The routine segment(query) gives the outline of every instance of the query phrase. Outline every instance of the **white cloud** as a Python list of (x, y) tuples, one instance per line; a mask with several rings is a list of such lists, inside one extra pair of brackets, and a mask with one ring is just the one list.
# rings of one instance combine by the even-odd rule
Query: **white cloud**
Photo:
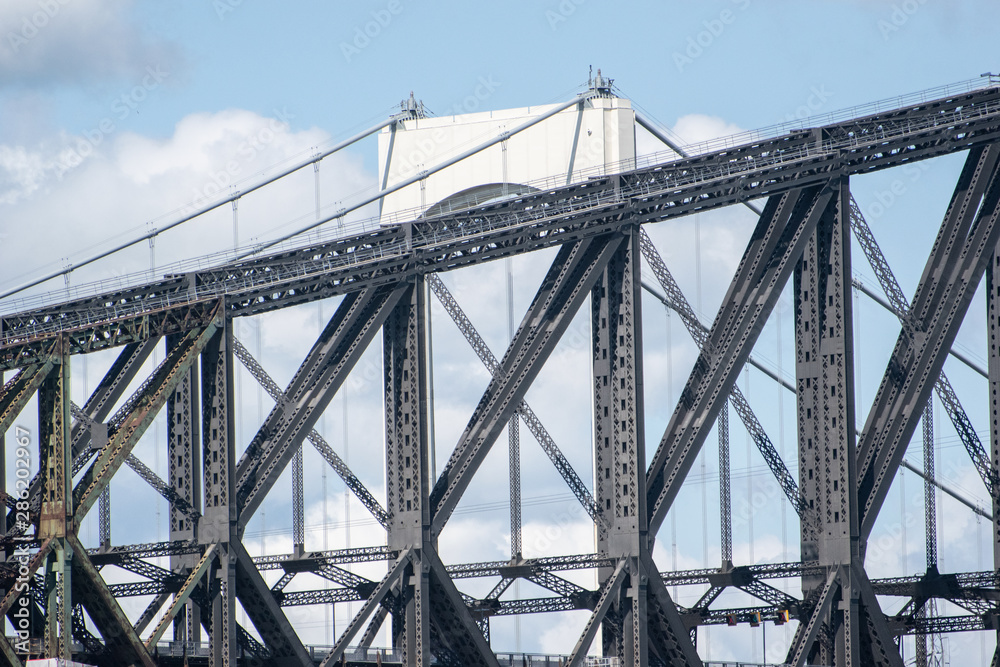
[[(32, 147), (0, 144), (0, 196), (5, 230), (31, 230), (35, 233), (11, 233), (3, 249), (22, 262), (7, 262), (0, 271), (0, 284), (12, 285), (68, 262), (76, 262), (99, 250), (170, 222), (184, 213), (258, 181), (276, 165), (305, 159), (329, 139), (324, 132), (314, 129), (294, 131), (285, 123), (280, 110), (271, 118), (238, 109), (209, 114), (194, 114), (181, 120), (170, 137), (155, 139), (128, 132), (103, 134), (98, 142), (87, 136), (59, 136)], [(295, 218), (314, 219), (313, 170), (303, 170), (262, 191), (242, 197), (238, 213), (238, 232), (241, 246), (254, 237), (269, 238), (303, 223)], [(233, 248), (233, 210), (228, 206), (159, 236), (154, 250), (157, 265)], [(375, 183), (357, 156), (339, 153), (323, 161), (321, 195), (327, 206)], [(73, 284), (149, 269), (150, 249), (144, 244), (95, 265), (73, 272)]]
[[(581, 635), (590, 616), (587, 610), (568, 612), (557, 615), (552, 615), (554, 623), (540, 633), (540, 644), (542, 653), (552, 655), (568, 654), (574, 647), (577, 640)], [(591, 649), (590, 654), (598, 654), (600, 647), (600, 632)]]
[(740, 133), (743, 129), (718, 117), (701, 114), (689, 114), (679, 118), (673, 129), (674, 133), (684, 140), (685, 144), (694, 144), (722, 137)]
[(167, 41), (146, 35), (131, 17), (133, 0), (6, 0), (0, 6), (0, 84), (43, 85), (57, 83), (78, 83), (111, 77), (132, 76), (142, 73), (147, 66), (164, 66), (177, 60), (176, 50)]
[(46, 172), (52, 168), (53, 164), (38, 153), (30, 152), (22, 146), (0, 146), (0, 204), (12, 204), (36, 191), (45, 178)]
[[(689, 114), (679, 118), (675, 124), (670, 130), (669, 135), (682, 147), (744, 132), (744, 129), (719, 117), (702, 114)], [(667, 147), (658, 139), (643, 128), (636, 132), (636, 152), (639, 157), (669, 151)]]

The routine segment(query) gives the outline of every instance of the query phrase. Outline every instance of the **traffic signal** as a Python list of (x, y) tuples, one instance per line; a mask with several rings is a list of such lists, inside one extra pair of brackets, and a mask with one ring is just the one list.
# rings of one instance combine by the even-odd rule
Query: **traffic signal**
[(750, 623), (751, 627), (758, 627), (761, 622), (761, 614), (758, 612), (753, 612), (750, 616)]
[(737, 624), (737, 620), (735, 615), (731, 614), (727, 616), (727, 625), (730, 626), (736, 626)]
[(782, 625), (789, 621), (789, 614), (788, 610), (779, 610), (776, 617), (775, 621), (775, 625)]

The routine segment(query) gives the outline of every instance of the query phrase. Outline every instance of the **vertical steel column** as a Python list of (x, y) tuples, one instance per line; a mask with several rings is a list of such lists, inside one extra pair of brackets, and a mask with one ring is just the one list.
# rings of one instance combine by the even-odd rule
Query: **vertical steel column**
[(520, 419), (516, 413), (508, 422), (508, 439), (510, 515), (511, 549), (511, 563), (518, 563), (522, 558), (522, 530), (520, 440)]
[[(989, 350), (988, 363), (990, 402), (990, 432), (992, 473), (995, 486), (1000, 478), (1000, 247), (995, 249), (986, 271), (987, 333)], [(992, 545), (994, 557), (994, 568), (1000, 572), (1000, 489), (994, 487), (992, 495)], [(1000, 664), (1000, 629), (997, 629), (997, 637), (998, 647), (995, 652), (993, 664)]]
[(731, 491), (730, 443), (729, 432), (729, 405), (728, 400), (720, 412), (717, 425), (719, 444), (720, 500), (721, 557), (723, 570), (728, 570), (732, 568), (732, 524)]
[[(925, 529), (926, 567), (928, 572), (937, 571), (936, 489), (931, 481), (935, 478), (933, 407), (933, 397), (930, 397), (924, 409), (922, 419), (923, 469), (924, 476)], [(917, 634), (915, 638), (915, 667), (928, 667), (928, 634)], [(918, 614), (920, 618), (927, 618), (934, 599), (931, 599), (920, 608)], [(933, 649), (933, 639), (930, 643)]]
[[(841, 600), (824, 620), (834, 633), (833, 655), (828, 655), (822, 641), (808, 652), (819, 655), (808, 662), (848, 667), (860, 664), (860, 634), (864, 628), (859, 623), (859, 593), (852, 584), (851, 564), (859, 560), (859, 530), (856, 492), (856, 441), (854, 407), (853, 346), (849, 209), (850, 195), (848, 181), (844, 177), (837, 197), (828, 206), (796, 267), (794, 277), (796, 344), (796, 370), (800, 483), (812, 521), (803, 520), (801, 538), (802, 560), (820, 562), (829, 571), (840, 569)], [(827, 576), (822, 579), (803, 577), (803, 594), (807, 596), (822, 586)]]
[[(511, 563), (518, 563), (522, 557), (522, 514), (520, 447), (520, 419), (516, 413), (508, 422), (510, 501)], [(516, 331), (513, 312), (513, 276), (512, 261), (509, 256), (505, 261), (507, 283), (506, 287), (508, 328), (508, 340), (513, 340)], [(503, 186), (505, 197), (507, 188), (506, 169), (506, 151), (507, 141), (503, 144), (504, 173)], [(516, 632), (518, 646), (520, 641), (520, 628), (518, 624)], [(515, 580), (515, 587), (519, 584)]]
[[(592, 363), (594, 406), (595, 488), (599, 504), (609, 521), (609, 527), (598, 527), (598, 548), (599, 552), (628, 558), (629, 583), (614, 606), (622, 626), (607, 620), (603, 625), (603, 639), (606, 655), (617, 655), (627, 667), (648, 664), (647, 584), (639, 566), (648, 554), (646, 499), (646, 477), (643, 402), (639, 226), (629, 226), (622, 231), (629, 238), (615, 253), (591, 292), (592, 314)], [(604, 581), (612, 574), (603, 570), (600, 575)]]
[(204, 513), (198, 527), (198, 541), (203, 544), (219, 543), (219, 562), (209, 581), (211, 592), (211, 646), (210, 665), (217, 667), (235, 666), (238, 637), (235, 614), (236, 588), (236, 553), (228, 546), (237, 540), (237, 511), (232, 483), (235, 479), (234, 420), (232, 400), (233, 392), (232, 321), (227, 320), (225, 325), (216, 332), (203, 350), (201, 369), (202, 393), (202, 425), (204, 476)]
[(44, 578), (46, 602), (45, 655), (50, 658), (71, 659), (72, 623), (72, 581), (71, 576), (73, 551), (67, 539), (73, 520), (73, 493), (72, 476), (70, 390), (70, 361), (68, 341), (60, 335), (53, 351), (55, 369), (41, 384), (38, 394), (39, 446), (39, 465), (44, 481), (38, 536), (41, 541), (52, 539), (53, 547), (46, 556)]
[(390, 549), (401, 550), (412, 547), (416, 555), (404, 574), (401, 594), (402, 618), (394, 621), (394, 635), (400, 635), (405, 665), (423, 667), (430, 664), (429, 579), (430, 565), (423, 559), (424, 550), (434, 548), (430, 538), (429, 479), (427, 468), (429, 459), (426, 345), (426, 290), (422, 276), (416, 278), (386, 320), (383, 329), (387, 495), (387, 510), (389, 514), (388, 541)]
[(924, 469), (925, 523), (926, 569), (936, 571), (938, 562), (937, 541), (937, 531), (936, 490), (931, 480), (936, 478), (935, 466), (933, 408), (933, 396), (927, 402), (923, 413), (922, 422), (923, 461)]
[(301, 556), (304, 552), (304, 471), (303, 448), (300, 444), (292, 460), (293, 486), (292, 508), (293, 512), (293, 551)]
[[(201, 509), (201, 458), (200, 443), (198, 373), (197, 365), (192, 365), (167, 401), (167, 437), (168, 483), (177, 495), (192, 506)], [(174, 621), (174, 639), (181, 641), (201, 641), (201, 608), (194, 602), (189, 600)], [(186, 513), (182, 512), (171, 504), (169, 515), (170, 541), (197, 539), (196, 524)], [(175, 571), (186, 571), (196, 566), (198, 559), (197, 553), (170, 557), (170, 568)], [(182, 335), (167, 336), (167, 354), (183, 339)]]
[(109, 484), (104, 488), (99, 497), (98, 504), (99, 526), (99, 539), (102, 548), (110, 548), (111, 544), (111, 493)]

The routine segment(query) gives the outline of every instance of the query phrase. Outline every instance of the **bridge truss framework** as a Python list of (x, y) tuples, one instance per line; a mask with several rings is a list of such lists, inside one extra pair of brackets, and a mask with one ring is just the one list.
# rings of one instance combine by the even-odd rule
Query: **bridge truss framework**
[[(903, 454), (935, 387), (944, 392), (942, 368), (974, 293), (985, 275), (987, 290), (991, 423), (989, 448), (967, 437), (965, 443), (993, 499), (993, 545), (1000, 568), (1000, 283), (1000, 87), (989, 85), (908, 106), (621, 172), (405, 223), (0, 318), (0, 369), (17, 372), (0, 391), (0, 433), (16, 441), (15, 419), (33, 397), (39, 399), (38, 476), (8, 499), (1, 612), (15, 625), (27, 613), (45, 655), (111, 665), (156, 664), (156, 643), (169, 629), (180, 642), (210, 638), (212, 664), (315, 664), (283, 610), (290, 606), (356, 601), (361, 608), (321, 664), (337, 665), (351, 645), (369, 646), (384, 623), (408, 665), (499, 665), (489, 643), (489, 619), (493, 616), (586, 609), (591, 615), (568, 661), (576, 667), (595, 640), (625, 665), (701, 665), (695, 641), (698, 626), (776, 619), (785, 611), (800, 622), (786, 660), (791, 664), (902, 666), (898, 640), (908, 634), (1000, 629), (997, 571), (870, 580), (863, 566), (867, 543)], [(651, 559), (651, 544), (710, 431), (730, 403), (744, 420), (800, 519), (803, 562), (662, 573)], [(852, 227), (885, 286), (894, 282), (850, 194), (850, 177), (961, 151), (967, 158), (912, 301), (892, 304), (903, 326), (865, 421), (855, 420), (850, 248)], [(515, 415), (524, 421), (595, 523), (597, 553), (489, 563), (445, 564), (437, 554), (438, 537), (500, 434)], [(252, 558), (240, 540), (252, 516), (307, 438), (387, 531), (386, 546)], [(720, 310), (710, 327), (697, 321), (642, 225), (757, 199), (767, 199)], [(591, 310), (595, 477), (594, 490), (580, 480), (524, 397), (576, 313), (589, 302)], [(431, 480), (428, 458), (427, 299), (433, 292), (480, 355), (492, 378), (440, 475)], [(794, 296), (799, 475), (797, 481), (774, 451), (735, 383), (775, 303), (790, 280)], [(361, 355), (379, 335), (383, 349), (387, 497), (384, 508), (313, 428)], [(545, 247), (559, 250), (505, 353), (495, 358), (436, 274)], [(644, 258), (701, 350), (657, 449), (645, 460), (640, 262)], [(170, 541), (86, 550), (77, 535), (82, 522), (123, 465), (132, 467), (170, 502)], [(332, 297), (344, 297), (286, 388), (280, 388), (233, 334), (233, 319)], [(234, 436), (234, 367), (243, 362), (276, 405), (242, 453)], [(111, 348), (122, 349), (100, 385), (78, 407), (69, 392), (71, 356)], [(163, 409), (168, 422), (168, 480), (159, 479), (131, 451)], [(168, 352), (155, 370), (124, 402), (126, 388), (161, 340)], [(543, 599), (501, 600), (504, 592), (520, 577), (553, 592)], [(757, 607), (718, 609), (711, 605), (730, 586), (761, 600)], [(338, 585), (329, 590), (284, 591), (297, 573), (312, 572)], [(668, 587), (707, 583), (710, 589), (692, 608), (678, 606)], [(455, 581), (473, 577), (498, 579), (482, 600), (462, 593)], [(388, 573), (378, 582), (353, 574), (344, 564), (386, 561)], [(594, 591), (575, 585), (558, 573), (596, 568), (601, 585)], [(933, 599), (949, 600), (968, 614), (929, 618), (920, 612)], [(99, 569), (112, 564), (141, 575), (139, 583), (107, 584)], [(154, 599), (135, 622), (123, 614), (118, 599), (145, 595)], [(800, 577), (804, 597), (790, 596), (767, 581)], [(909, 600), (894, 616), (884, 613), (878, 595)], [(0, 636), (1, 651), (11, 665), (22, 664), (13, 641)], [(262, 642), (237, 622), (237, 599)], [(265, 583), (264, 571), (282, 572), (274, 586)], [(956, 396), (948, 415), (962, 421)], [(169, 570), (148, 561), (169, 556)]]

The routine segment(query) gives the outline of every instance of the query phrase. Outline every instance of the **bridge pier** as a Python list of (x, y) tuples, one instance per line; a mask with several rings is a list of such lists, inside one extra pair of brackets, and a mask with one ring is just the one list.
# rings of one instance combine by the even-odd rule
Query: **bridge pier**
[[(651, 656), (667, 665), (693, 666), (701, 664), (687, 628), (681, 622), (675, 606), (661, 581), (651, 556), (651, 538), (647, 508), (642, 362), (641, 273), (640, 226), (624, 223), (619, 233), (625, 237), (606, 265), (591, 292), (592, 377), (593, 384), (595, 493), (602, 520), (597, 524), (598, 552), (624, 563), (625, 580), (616, 591), (602, 622), (602, 643), (604, 656), (620, 658), (622, 666), (638, 667), (650, 664)], [(602, 590), (609, 591), (615, 568), (602, 568), (599, 572)]]
[[(202, 492), (201, 439), (199, 389), (199, 377), (197, 366), (191, 366), (167, 401), (167, 444), (168, 482), (177, 495), (191, 507), (200, 507)], [(173, 620), (173, 638), (178, 641), (200, 642), (202, 635), (201, 606), (190, 599)], [(170, 503), (169, 516), (170, 540), (175, 541), (197, 540), (197, 519), (181, 509), (177, 503)], [(181, 554), (170, 556), (170, 569), (181, 574), (188, 573), (198, 564), (198, 554)], [(173, 349), (179, 342), (180, 336), (169, 334), (166, 338), (167, 350)]]
[[(623, 228), (626, 240), (614, 253), (591, 292), (592, 367), (594, 424), (595, 495), (605, 523), (598, 523), (598, 553), (616, 558), (626, 558), (628, 577), (602, 624), (603, 655), (621, 659), (623, 666), (647, 665), (648, 639), (648, 618), (646, 573), (640, 573), (640, 561), (649, 558), (648, 522), (645, 505), (645, 470), (643, 401), (640, 262), (638, 225)], [(606, 583), (614, 568), (603, 568), (599, 574), (602, 585)]]
[(823, 595), (826, 581), (834, 576), (836, 590), (824, 591), (834, 598), (815, 622), (825, 624), (832, 634), (832, 645), (820, 639), (810, 639), (807, 647), (802, 636), (808, 624), (803, 624), (791, 651), (804, 651), (809, 664), (859, 665), (862, 625), (859, 585), (852, 571), (860, 562), (858, 515), (856, 500), (856, 442), (854, 408), (853, 331), (849, 205), (850, 192), (847, 178), (840, 180), (835, 195), (821, 217), (794, 272), (794, 294), (797, 408), (800, 486), (805, 508), (801, 523), (801, 553), (804, 561), (816, 561), (825, 568), (825, 574), (803, 577), (802, 594), (807, 599)]
[(44, 563), (44, 594), (46, 609), (44, 632), (45, 655), (52, 658), (71, 659), (73, 597), (72, 592), (72, 566), (74, 550), (67, 538), (73, 529), (73, 511), (70, 394), (70, 357), (64, 337), (58, 337), (51, 355), (55, 366), (38, 389), (38, 444), (40, 472), (43, 476), (43, 492), (38, 533), (39, 539), (50, 544)]
[(202, 459), (204, 463), (204, 498), (203, 513), (197, 528), (197, 539), (201, 545), (218, 545), (218, 559), (209, 570), (207, 593), (209, 632), (211, 639), (210, 667), (229, 667), (236, 664), (240, 638), (236, 629), (236, 555), (232, 548), (237, 539), (237, 517), (235, 497), (231, 485), (235, 475), (235, 430), (233, 396), (233, 342), (232, 321), (228, 320), (213, 336), (201, 354), (201, 409)]
[(430, 663), (430, 565), (424, 561), (424, 553), (433, 550), (428, 499), (430, 479), (429, 461), (427, 360), (426, 349), (426, 291), (423, 278), (417, 275), (383, 325), (384, 384), (387, 509), (390, 518), (387, 530), (389, 548), (401, 551), (412, 548), (414, 555), (393, 592), (395, 603), (382, 605), (394, 607), (392, 637), (395, 648), (402, 651), (406, 666), (425, 667)]

